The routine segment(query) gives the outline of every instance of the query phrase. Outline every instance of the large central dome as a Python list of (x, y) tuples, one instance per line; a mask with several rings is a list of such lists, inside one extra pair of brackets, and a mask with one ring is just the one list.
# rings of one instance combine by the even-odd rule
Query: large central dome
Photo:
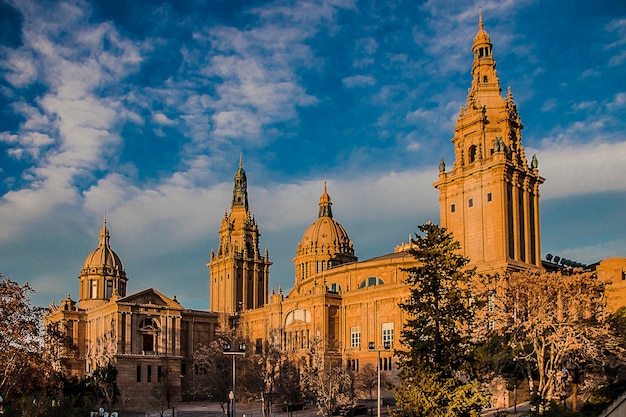
[(327, 191), (325, 182), (323, 193), (320, 198), (318, 219), (306, 230), (298, 246), (294, 263), (296, 267), (296, 281), (300, 280), (340, 264), (356, 261), (353, 244), (343, 226), (333, 219), (330, 196)]

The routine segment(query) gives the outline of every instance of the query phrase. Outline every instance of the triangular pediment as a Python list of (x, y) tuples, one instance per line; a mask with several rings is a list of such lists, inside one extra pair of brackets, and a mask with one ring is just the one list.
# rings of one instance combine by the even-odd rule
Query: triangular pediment
[(122, 304), (142, 305), (148, 307), (160, 307), (181, 310), (185, 309), (182, 305), (176, 301), (166, 296), (153, 288), (150, 288), (127, 296), (117, 300), (117, 303)]

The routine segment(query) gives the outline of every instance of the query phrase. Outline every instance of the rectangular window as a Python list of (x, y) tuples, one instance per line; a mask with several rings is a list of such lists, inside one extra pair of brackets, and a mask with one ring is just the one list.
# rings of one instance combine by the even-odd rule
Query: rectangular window
[(487, 196), (487, 201), (490, 202), (492, 201), (492, 193), (488, 193)]
[(350, 346), (354, 348), (355, 347), (360, 347), (361, 337), (361, 331), (360, 326), (354, 326), (350, 328)]
[(151, 365), (148, 365), (147, 368), (147, 382), (151, 382), (152, 380), (152, 370)]
[(394, 341), (394, 324), (395, 323), (392, 322), (388, 323), (383, 323), (382, 326), (382, 338), (383, 346), (387, 345), (392, 346)]
[(473, 207), (473, 199), (469, 199), (469, 207)]
[(455, 205), (456, 204), (451, 204), (451, 212), (454, 213), (456, 208)]
[(162, 366), (158, 366), (157, 371), (157, 382), (160, 383), (162, 378)]
[(110, 299), (112, 297), (113, 289), (113, 281), (109, 280), (107, 280), (106, 283), (107, 288), (106, 289), (106, 298)]
[(141, 382), (141, 365), (137, 365), (136, 374), (136, 380), (137, 382)]
[(97, 281), (93, 280), (91, 282), (91, 294), (90, 298), (94, 299), (97, 298)]
[(186, 375), (187, 373), (187, 364), (183, 363), (182, 365), (181, 363), (181, 373), (182, 375)]
[(146, 352), (153, 352), (154, 350), (154, 335), (150, 334), (143, 334), (143, 351)]

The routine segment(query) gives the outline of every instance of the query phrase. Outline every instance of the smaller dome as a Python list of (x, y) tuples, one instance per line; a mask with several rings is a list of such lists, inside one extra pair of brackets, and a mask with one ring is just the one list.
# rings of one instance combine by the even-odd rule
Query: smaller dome
[(110, 248), (109, 241), (110, 238), (105, 217), (100, 233), (100, 239), (99, 246), (89, 254), (86, 258), (81, 271), (81, 275), (90, 275), (94, 274), (110, 276), (120, 276), (125, 277), (126, 275), (119, 256)]
[(326, 253), (330, 255), (345, 254), (353, 255), (354, 251), (352, 243), (349, 238), (347, 233), (343, 226), (333, 219), (331, 198), (327, 192), (326, 184), (325, 182), (323, 192), (320, 198), (318, 219), (306, 230), (298, 246), (298, 254), (313, 253)]

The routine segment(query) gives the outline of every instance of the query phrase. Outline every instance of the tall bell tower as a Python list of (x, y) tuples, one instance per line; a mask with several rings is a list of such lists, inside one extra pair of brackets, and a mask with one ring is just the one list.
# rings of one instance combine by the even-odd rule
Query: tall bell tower
[(545, 180), (539, 176), (537, 159), (534, 155), (529, 166), (521, 139), (522, 124), (509, 86), (506, 98), (502, 97), (490, 38), (485, 30), (481, 11), (479, 19), (479, 29), (474, 39), (472, 50), (474, 57), (472, 68), (472, 82), (468, 92), (466, 106), (461, 108), (452, 139), (455, 158), (452, 169), (447, 172), (443, 158), (440, 164), (439, 179), (433, 184), (439, 191), (441, 225), (452, 232), (456, 240), (460, 241), (463, 253), (479, 273), (500, 272), (508, 270), (542, 270), (541, 258), (539, 212), (539, 187)]
[(225, 212), (219, 232), (220, 240), (217, 252), (211, 250), (210, 261), (207, 265), (210, 269), (210, 307), (211, 311), (233, 314), (250, 309), (262, 307), (267, 301), (269, 280), (269, 268), (271, 264), (267, 248), (263, 257), (259, 254), (259, 241), (260, 233), (257, 225), (249, 210), (247, 187), (247, 178), (240, 159), (239, 167), (234, 177), (234, 186), (230, 214)]

